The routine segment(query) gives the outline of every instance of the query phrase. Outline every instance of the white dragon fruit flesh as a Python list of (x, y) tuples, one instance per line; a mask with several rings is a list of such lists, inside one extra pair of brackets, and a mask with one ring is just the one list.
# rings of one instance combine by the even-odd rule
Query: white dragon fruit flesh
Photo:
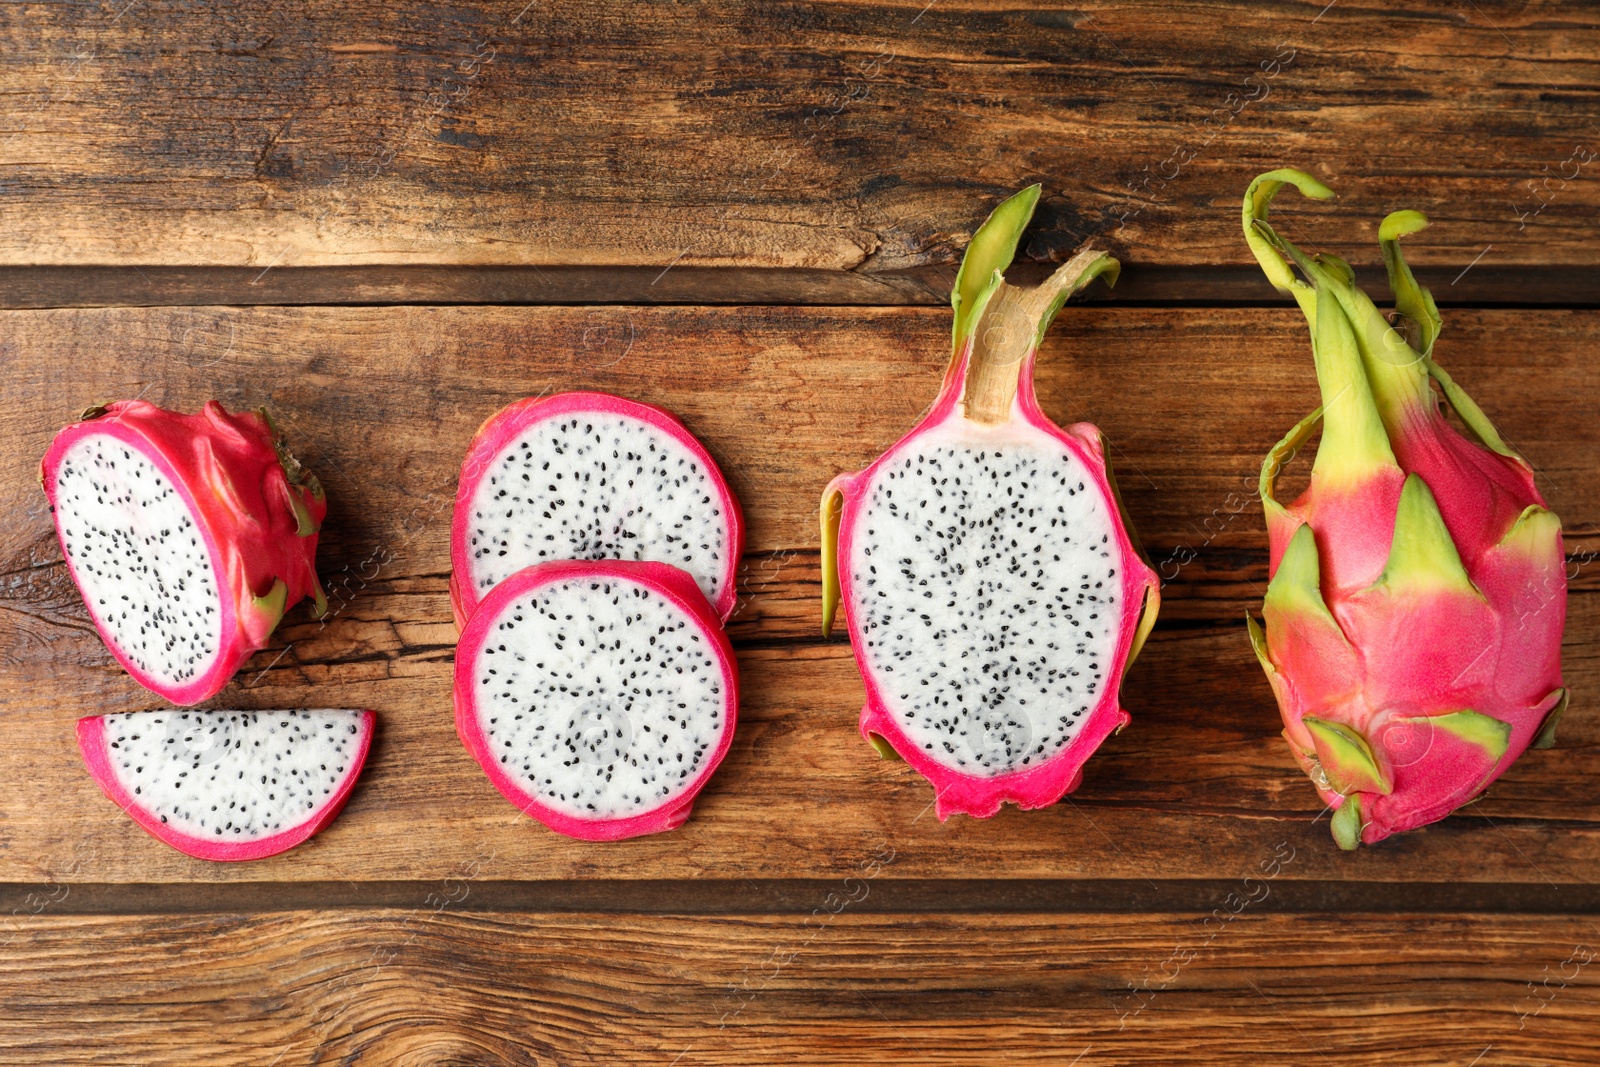
[(1084, 422), (1062, 430), (1043, 413), (1036, 399), (1032, 366), (1044, 333), (1068, 296), (1099, 274), (1114, 279), (1118, 261), (1101, 252), (1081, 252), (1036, 289), (1013, 287), (1002, 278), (1039, 197), (1037, 185), (1002, 203), (972, 238), (951, 296), (955, 312), (953, 356), (930, 414), (866, 470), (834, 479), (822, 497), (824, 634), (842, 600), (867, 694), (859, 729), (883, 755), (899, 754), (934, 785), (937, 815), (992, 816), (1005, 801), (1029, 810), (1053, 803), (1077, 786), (1083, 764), (1109, 734), (1129, 721), (1119, 701), (1123, 675), (1155, 621), (1159, 600), (1157, 578), (1131, 539), (1097, 428)]
[(738, 688), (734, 655), (715, 611), (689, 573), (664, 563), (625, 561), (559, 561), (533, 565), (499, 582), (473, 612), (457, 645), (454, 695), (458, 735), (500, 792), (520, 810), (562, 834), (585, 840), (613, 840), (674, 829), (687, 819), (694, 801), (728, 750), (736, 725)]
[(657, 407), (602, 393), (574, 392), (516, 402), (485, 421), (470, 446), (460, 475), (452, 532), (452, 606), (459, 627), (494, 585), (527, 566), (547, 561), (615, 559), (669, 563), (690, 573), (722, 619), (733, 612), (744, 527), (739, 504), (704, 446), (673, 415)]
[(83, 759), (101, 790), (152, 836), (193, 857), (217, 861), (252, 860), (274, 855), (300, 844), (331, 822), (343, 807), (363, 767), (373, 733), (374, 717), (370, 711), (324, 710), (173, 710), (86, 717), (78, 721), (77, 736)]

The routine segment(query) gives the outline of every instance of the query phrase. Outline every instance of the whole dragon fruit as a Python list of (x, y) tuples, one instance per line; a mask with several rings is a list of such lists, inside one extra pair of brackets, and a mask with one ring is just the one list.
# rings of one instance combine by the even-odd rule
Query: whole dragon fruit
[(717, 616), (690, 574), (664, 563), (628, 561), (554, 561), (531, 566), (499, 582), (473, 612), (457, 646), (454, 694), (458, 736), (498, 789), (515, 807), (562, 834), (591, 841), (614, 840), (674, 829), (688, 818), (694, 801), (730, 747), (737, 717), (738, 687), (734, 655)]
[(1098, 429), (1084, 422), (1062, 430), (1041, 411), (1035, 395), (1033, 364), (1044, 333), (1068, 296), (1099, 274), (1114, 280), (1119, 263), (1100, 251), (1083, 251), (1034, 290), (1012, 286), (1002, 279), (1038, 200), (1038, 185), (1003, 202), (973, 237), (951, 293), (955, 316), (952, 357), (939, 396), (920, 423), (864, 471), (835, 478), (822, 497), (823, 631), (828, 634), (841, 599), (867, 694), (859, 729), (882, 755), (899, 754), (935, 786), (936, 815), (992, 816), (1005, 801), (1030, 809), (1054, 803), (1078, 784), (1081, 766), (1107, 736), (1129, 720), (1119, 701), (1123, 675), (1154, 623), (1159, 604), (1158, 582), (1128, 533)]
[(733, 612), (743, 532), (740, 506), (705, 448), (676, 417), (659, 408), (608, 394), (573, 392), (515, 402), (485, 421), (469, 448), (459, 480), (452, 532), (452, 605), (458, 626), (462, 626), (493, 585), (531, 564), (562, 559), (659, 561), (689, 571), (723, 619)]
[[(1566, 701), (1559, 665), (1567, 586), (1559, 519), (1545, 508), (1528, 464), (1506, 445), (1483, 412), (1431, 357), (1441, 320), (1430, 293), (1419, 286), (1399, 250), (1399, 238), (1424, 228), (1427, 219), (1413, 210), (1389, 214), (1378, 231), (1398, 311), (1392, 324), (1355, 283), (1351, 266), (1333, 255), (1308, 256), (1268, 225), (1269, 204), (1285, 183), (1318, 200), (1334, 195), (1312, 176), (1286, 168), (1257, 177), (1244, 197), (1243, 224), (1248, 243), (1273, 284), (1296, 299), (1310, 324), (1322, 406), (1301, 422), (1266, 456), (1259, 483), (1269, 532), (1271, 577), (1264, 604), (1265, 630), (1248, 618), (1251, 639), (1279, 703), (1290, 747), (1333, 812), (1333, 837), (1346, 850), (1437, 821), (1482, 793), (1530, 745), (1548, 746)], [(1306, 492), (1287, 506), (1275, 498), (1278, 471), (1320, 425), (1321, 437)], [(1434, 385), (1473, 439), (1458, 433), (1443, 413)]]
[(137, 682), (176, 705), (192, 705), (216, 695), (249, 656), (264, 646), (288, 607), (312, 595), (318, 616), (327, 606), (314, 569), (318, 532), (327, 509), (320, 483), (296, 461), (263, 413), (229, 414), (214, 400), (192, 417), (132, 399), (88, 410), (80, 421), (59, 432), (42, 461), (41, 482), (50, 504), (67, 567), (104, 642)]
[(245, 861), (274, 855), (301, 843), (331, 822), (343, 807), (364, 765), (376, 719), (371, 711), (297, 709), (268, 711), (172, 710), (80, 718), (76, 734), (85, 764), (101, 789), (151, 835), (190, 856), (213, 861)]

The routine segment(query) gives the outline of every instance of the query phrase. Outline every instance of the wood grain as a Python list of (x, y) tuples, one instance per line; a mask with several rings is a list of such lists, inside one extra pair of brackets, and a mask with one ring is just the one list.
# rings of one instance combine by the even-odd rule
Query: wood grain
[[(1290, 310), (1067, 308), (1040, 360), (1042, 402), (1061, 421), (1092, 417), (1108, 434), (1132, 515), (1168, 579), (1168, 611), (1125, 691), (1136, 722), (1090, 762), (1083, 789), (1052, 811), (937, 823), (926, 784), (902, 764), (878, 762), (854, 731), (862, 691), (847, 645), (816, 637), (816, 493), (834, 472), (863, 465), (908, 428), (934, 392), (948, 335), (947, 313), (920, 309), (774, 308), (400, 308), (115, 309), (0, 313), (0, 355), (8, 369), (0, 447), (0, 507), (15, 520), (0, 532), (0, 713), (11, 726), (0, 767), (9, 782), (0, 829), (0, 880), (16, 882), (403, 880), (440, 877), (483, 849), (496, 857), (483, 877), (501, 879), (811, 878), (830, 875), (852, 851), (886, 839), (900, 851), (893, 878), (1235, 878), (1286, 842), (1300, 856), (1285, 878), (1543, 884), (1592, 883), (1600, 848), (1600, 731), (1582, 696), (1600, 689), (1600, 608), (1592, 561), (1600, 525), (1600, 437), (1592, 417), (1600, 389), (1589, 368), (1600, 312), (1451, 312), (1438, 354), (1542, 470), (1549, 499), (1569, 525), (1575, 581), (1565, 666), (1577, 696), (1556, 750), (1529, 753), (1482, 802), (1438, 826), (1350, 856), (1334, 851), (1313, 793), (1284, 750), (1270, 694), (1244, 639), (1240, 615), (1257, 604), (1266, 574), (1259, 511), (1251, 496), (1260, 455), (1315, 401), (1307, 341)], [(477, 424), (509, 399), (577, 387), (614, 390), (678, 410), (729, 471), (751, 521), (743, 605), (734, 625), (746, 693), (734, 749), (683, 831), (602, 848), (557, 838), (505, 806), (454, 738), (448, 688), (455, 635), (446, 598), (448, 520), (458, 462)], [(79, 765), (69, 726), (77, 715), (156, 706), (105, 653), (65, 575), (33, 477), (54, 429), (89, 402), (137, 394), (189, 410), (211, 395), (236, 408), (268, 403), (329, 489), (332, 509), (320, 561), (337, 613), (325, 624), (295, 614), (217, 702), (237, 706), (368, 706), (380, 711), (380, 733), (366, 777), (339, 823), (307, 845), (274, 860), (227, 868), (189, 860), (149, 839), (99, 796)]]
[(1403, 205), (1427, 211), (1436, 226), (1411, 240), (1422, 262), (1461, 270), (1492, 244), (1488, 265), (1590, 265), (1596, 221), (1594, 86), (1600, 79), (1600, 13), (1557, 3), (1356, 5), (1291, 2), (1090, 3), (1071, 10), (990, 0), (744, 4), (723, 0), (599, 11), (581, 1), (364, 4), (335, 0), (288, 6), (102, 2), (8, 6), (0, 71), (0, 264), (217, 266), (267, 268), (363, 264), (714, 265), (875, 272), (953, 263), (966, 236), (1001, 195), (1038, 180), (1049, 194), (1024, 255), (1052, 261), (1094, 235), (1141, 263), (1204, 265), (1248, 263), (1238, 229), (1238, 198), (1255, 173), (1288, 163), (1316, 169), (1345, 199), (1295, 219), (1293, 231), (1360, 263), (1377, 263), (1373, 228), (1384, 212)]
[[(1600, 430), (1597, 426), (1600, 10), (1552, 3), (1093, 2), (1073, 8), (996, 0), (713, 0), (604, 6), (578, 0), (197, 5), (180, 0), (0, 4), (0, 309), (0, 332), (0, 890), (0, 1062), (7, 1064), (861, 1064), (1589, 1065), (1600, 1008), (1600, 717)], [(1316, 403), (1306, 331), (1246, 256), (1237, 203), (1254, 174), (1284, 164), (1311, 169), (1341, 194), (1332, 205), (1285, 198), (1274, 223), (1311, 249), (1345, 254), (1377, 289), (1376, 222), (1390, 209), (1418, 207), (1434, 221), (1407, 249), (1447, 310), (1439, 357), (1534, 463), (1565, 529), (1573, 590), (1564, 665), (1575, 698), (1555, 749), (1528, 753), (1483, 800), (1429, 829), (1344, 855), (1278, 734), (1277, 713), (1241, 630), (1267, 579), (1255, 474), (1266, 447)], [(887, 447), (932, 400), (948, 338), (947, 290), (967, 236), (1000, 197), (1037, 180), (1046, 193), (1012, 277), (1030, 281), (1092, 239), (1125, 260), (1124, 282), (1064, 311), (1039, 365), (1044, 408), (1105, 429), (1131, 513), (1165, 580), (1163, 619), (1124, 690), (1135, 721), (1092, 759), (1079, 792), (1049, 811), (937, 823), (928, 785), (900, 763), (879, 762), (854, 732), (862, 689), (847, 644), (817, 635), (817, 491)], [(459, 745), (451, 725), (447, 526), (460, 457), (479, 422), (509, 400), (573, 388), (614, 390), (679, 411), (732, 476), (751, 526), (733, 632), (746, 695), (735, 746), (687, 825), (674, 834), (598, 847), (555, 836), (507, 807)], [(322, 623), (297, 610), (216, 704), (372, 706), (381, 724), (366, 777), (339, 822), (302, 848), (259, 864), (205, 865), (159, 845), (104, 799), (81, 768), (70, 731), (77, 715), (157, 706), (106, 653), (66, 575), (34, 477), (49, 438), (88, 403), (137, 394), (169, 407), (269, 405), (331, 494), (319, 563), (336, 610)]]
[(855, 913), (847, 897), (870, 899), (873, 882), (857, 878), (826, 895), (804, 917), (626, 917), (520, 913), (473, 915), (470, 880), (438, 885), (408, 908), (341, 914), (40, 917), (1, 951), (0, 1000), (7, 1005), (0, 1055), (10, 1065), (104, 1063), (499, 1065), (602, 1063), (706, 1065), (910, 1063), (964, 1067), (980, 1064), (1190, 1064), (1333, 1063), (1457, 1067), (1474, 1062), (1545, 1067), (1593, 1063), (1593, 1019), (1600, 1008), (1592, 922), (1571, 917), (1257, 916), (1244, 906), (1232, 917), (1165, 914), (1130, 916), (878, 916)]

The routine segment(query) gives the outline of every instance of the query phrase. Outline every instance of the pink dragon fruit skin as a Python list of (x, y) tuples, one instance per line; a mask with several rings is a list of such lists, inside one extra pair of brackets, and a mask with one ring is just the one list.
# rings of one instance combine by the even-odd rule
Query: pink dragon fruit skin
[[(318, 532), (327, 509), (321, 485), (293, 459), (263, 412), (230, 414), (212, 400), (196, 415), (174, 413), (137, 399), (96, 407), (57, 434), (41, 463), (41, 482), (51, 506), (67, 566), (107, 647), (137, 682), (175, 704), (187, 707), (218, 693), (248, 657), (265, 645), (287, 609), (308, 595), (315, 599), (314, 615), (326, 612), (326, 600), (314, 571)], [(169, 504), (168, 518), (185, 510), (198, 535), (186, 551), (192, 574), (199, 573), (214, 596), (218, 623), (194, 646), (181, 645), (176, 634), (160, 634), (169, 645), (148, 658), (190, 663), (192, 668), (163, 670), (131, 649), (133, 630), (122, 631), (106, 617), (116, 589), (133, 602), (171, 599), (147, 565), (106, 577), (102, 548), (108, 523), (122, 523), (116, 533), (146, 539), (160, 536), (136, 510), (132, 492), (125, 500), (109, 502), (114, 510), (80, 523), (74, 492), (94, 496), (96, 451), (124, 451), (123, 472), (164, 497), (169, 485), (182, 505)]]
[[(1096, 426), (1083, 422), (1062, 430), (1043, 413), (1036, 398), (1032, 365), (1045, 332), (1067, 297), (1099, 274), (1114, 282), (1119, 263), (1100, 251), (1083, 251), (1035, 290), (1008, 286), (1002, 277), (1039, 197), (1036, 185), (1000, 204), (972, 239), (952, 293), (955, 320), (952, 357), (933, 408), (897, 443), (860, 473), (842, 475), (829, 484), (822, 497), (823, 633), (827, 635), (842, 601), (866, 694), (858, 729), (883, 757), (900, 756), (935, 786), (935, 812), (942, 821), (956, 812), (986, 819), (1008, 801), (1026, 810), (1054, 804), (1081, 781), (1081, 767), (1106, 738), (1130, 721), (1120, 702), (1121, 678), (1153, 626), (1159, 606), (1159, 584), (1130, 535)], [(1083, 620), (1090, 627), (1103, 611), (1115, 618), (1097, 655), (1079, 655), (1067, 648), (1042, 653), (1030, 666), (1037, 674), (1077, 673), (1089, 658), (1101, 681), (1090, 701), (1068, 715), (1060, 693), (1041, 693), (1030, 716), (1010, 712), (962, 721), (953, 711), (932, 728), (945, 731), (941, 741), (911, 727), (917, 713), (896, 691), (886, 660), (872, 651), (889, 641), (874, 616), (880, 592), (872, 552), (887, 564), (873, 519), (875, 494), (940, 452), (986, 466), (963, 479), (954, 470), (932, 490), (954, 510), (958, 491), (971, 493), (970, 533), (995, 520), (994, 501), (982, 498), (987, 476), (998, 487), (1010, 448), (1056, 451), (1082, 499), (1094, 501), (1079, 534), (1101, 549), (1093, 585), (1109, 593)], [(968, 676), (966, 697), (981, 698), (980, 688), (1034, 644), (1027, 623), (1012, 625), (1061, 581), (1048, 564), (1031, 572), (1035, 581), (1008, 580), (1038, 547), (1024, 545), (1005, 562), (968, 543), (947, 545), (951, 558), (971, 550), (965, 569), (988, 583), (982, 596), (965, 597), (954, 587), (912, 602), (938, 617), (938, 630), (908, 635), (918, 654), (953, 662), (970, 656), (997, 660)], [(1011, 620), (978, 634), (973, 612), (989, 610), (1013, 597)], [(1020, 498), (1044, 512), (1049, 504), (1042, 464)], [(1040, 722), (1050, 724), (1059, 711), (1062, 728), (1039, 745)], [(939, 584), (931, 572), (919, 582)]]
[[(1272, 198), (1285, 183), (1318, 200), (1334, 195), (1313, 177), (1287, 168), (1260, 176), (1245, 195), (1242, 221), (1249, 244), (1272, 283), (1296, 299), (1310, 323), (1322, 406), (1294, 428), (1265, 458), (1260, 483), (1269, 534), (1271, 576), (1263, 609), (1265, 628), (1247, 618), (1253, 645), (1277, 698), (1291, 749), (1333, 812), (1333, 837), (1346, 850), (1437, 821), (1478, 796), (1530, 746), (1548, 747), (1568, 698), (1559, 671), (1567, 582), (1559, 522), (1544, 506), (1528, 464), (1505, 444), (1482, 411), (1431, 358), (1441, 319), (1430, 294), (1419, 286), (1399, 251), (1399, 238), (1427, 225), (1417, 211), (1394, 212), (1378, 233), (1398, 307), (1394, 326), (1358, 287), (1348, 264), (1332, 255), (1307, 256), (1266, 222)], [(1277, 473), (1320, 424), (1322, 433), (1307, 490), (1290, 505), (1275, 499)], [(1471, 434), (1471, 441), (1450, 425), (1433, 385)]]

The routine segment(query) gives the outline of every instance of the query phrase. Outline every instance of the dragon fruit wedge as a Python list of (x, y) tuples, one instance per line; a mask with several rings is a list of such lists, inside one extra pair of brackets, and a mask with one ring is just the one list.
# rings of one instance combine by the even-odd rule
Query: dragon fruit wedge
[[(1271, 282), (1296, 300), (1309, 322), (1322, 404), (1267, 454), (1259, 481), (1269, 534), (1271, 578), (1264, 603), (1265, 628), (1248, 618), (1251, 639), (1279, 703), (1290, 748), (1333, 813), (1332, 836), (1346, 850), (1437, 821), (1478, 796), (1530, 746), (1548, 746), (1567, 699), (1559, 668), (1567, 582), (1559, 519), (1544, 507), (1529, 465), (1502, 440), (1489, 419), (1431, 357), (1442, 322), (1430, 293), (1419, 286), (1399, 250), (1399, 239), (1427, 225), (1417, 211), (1397, 211), (1382, 221), (1379, 238), (1396, 302), (1396, 316), (1387, 319), (1355, 283), (1351, 266), (1333, 255), (1307, 256), (1266, 222), (1272, 198), (1285, 183), (1316, 199), (1334, 195), (1313, 177), (1287, 168), (1264, 174), (1251, 184), (1242, 204), (1245, 236)], [(1290, 505), (1276, 500), (1278, 471), (1321, 425), (1321, 434), (1307, 490)], [(1471, 439), (1448, 422), (1435, 386)]]
[(252, 860), (274, 855), (300, 844), (331, 822), (342, 808), (364, 764), (375, 725), (370, 711), (320, 710), (236, 711), (165, 710), (80, 718), (76, 732), (82, 756), (98, 786), (152, 836), (193, 857), (217, 861)]
[(629, 561), (557, 561), (533, 565), (499, 582), (473, 613), (457, 646), (454, 694), (458, 735), (501, 793), (519, 809), (562, 834), (588, 841), (614, 840), (674, 829), (688, 819), (694, 800), (729, 749), (736, 724), (738, 692), (735, 660), (717, 615), (690, 574), (664, 563)]
[(735, 576), (742, 548), (743, 526), (740, 506), (705, 448), (671, 413), (649, 405), (601, 393), (576, 392), (515, 402), (487, 420), (472, 441), (460, 475), (452, 531), (452, 605), (458, 626), (464, 626), (479, 602), (497, 583), (528, 566), (547, 561), (616, 559), (670, 563), (690, 573), (722, 619), (733, 613), (736, 595)]
[(296, 462), (263, 413), (229, 414), (214, 400), (190, 417), (134, 399), (88, 410), (80, 421), (59, 431), (41, 463), (41, 481), (52, 510), (67, 567), (105, 644), (137, 682), (174, 704), (191, 705), (215, 696), (250, 655), (264, 646), (287, 609), (304, 597), (313, 596), (318, 616), (327, 609), (313, 564), (326, 503), (319, 482)]
[(1104, 252), (1083, 251), (1035, 289), (1016, 288), (1002, 279), (1040, 195), (1035, 185), (1003, 202), (973, 237), (955, 282), (953, 354), (939, 396), (920, 423), (864, 471), (835, 478), (822, 497), (823, 632), (827, 635), (842, 599), (866, 693), (859, 729), (883, 756), (898, 754), (935, 786), (936, 815), (992, 816), (1007, 800), (1027, 810), (1054, 803), (1077, 786), (1081, 767), (1108, 735), (1129, 721), (1119, 702), (1122, 677), (1154, 623), (1160, 601), (1157, 578), (1130, 536), (1098, 429), (1084, 422), (1063, 430), (1049, 420), (1036, 401), (1033, 373), (1035, 354), (1052, 319), (1071, 294), (1099, 274), (1113, 282), (1119, 263)]

